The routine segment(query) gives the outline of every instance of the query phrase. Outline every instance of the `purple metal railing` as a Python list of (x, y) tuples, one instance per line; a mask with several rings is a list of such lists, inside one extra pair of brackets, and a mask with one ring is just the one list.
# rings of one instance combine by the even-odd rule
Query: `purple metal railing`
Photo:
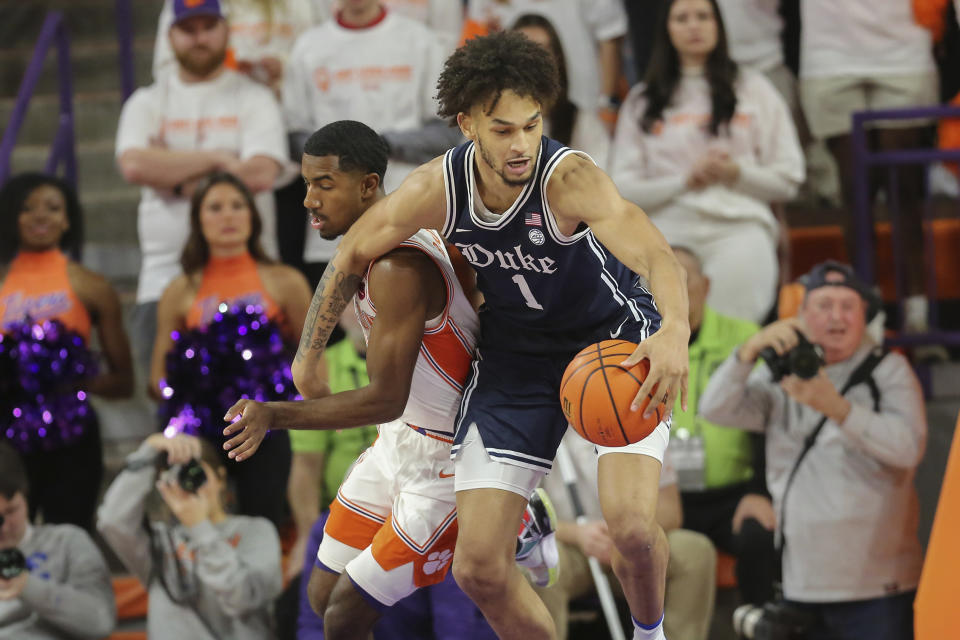
[(124, 103), (135, 89), (133, 41), (132, 10), (130, 0), (115, 0), (115, 17), (117, 30), (120, 77), (122, 95)]
[[(873, 211), (869, 181), (871, 167), (888, 167), (888, 185), (887, 200), (891, 221), (891, 230), (894, 262), (894, 278), (897, 301), (901, 306), (904, 296), (903, 276), (904, 272), (903, 252), (900, 246), (900, 209), (897, 167), (912, 164), (929, 164), (941, 161), (960, 161), (960, 150), (922, 149), (871, 151), (867, 142), (866, 123), (879, 120), (899, 120), (960, 118), (960, 107), (942, 106), (917, 108), (858, 112), (854, 114), (852, 134), (854, 168), (854, 225), (858, 246), (854, 266), (858, 274), (868, 283), (875, 283), (875, 245)], [(935, 344), (960, 345), (960, 331), (945, 331), (939, 328), (936, 295), (930, 295), (930, 312), (931, 330), (924, 333), (911, 334), (903, 333), (889, 340), (890, 343), (904, 345)], [(934, 247), (925, 230), (924, 235), (927, 288), (929, 293), (936, 294)], [(929, 206), (921, 208), (925, 223), (929, 219)]]
[(31, 99), (42, 71), (45, 59), (51, 46), (57, 46), (57, 63), (60, 106), (56, 131), (45, 168), (47, 173), (54, 174), (62, 162), (64, 171), (64, 179), (76, 186), (77, 173), (74, 134), (74, 118), (72, 98), (72, 75), (70, 67), (69, 40), (62, 13), (53, 11), (47, 14), (31, 60), (26, 70), (18, 92), (14, 110), (0, 142), (0, 184), (5, 183), (10, 174), (12, 154)]

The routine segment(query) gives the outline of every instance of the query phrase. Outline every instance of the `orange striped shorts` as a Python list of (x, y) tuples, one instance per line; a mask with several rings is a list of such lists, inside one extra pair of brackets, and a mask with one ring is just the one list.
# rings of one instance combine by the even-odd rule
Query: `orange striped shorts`
[(401, 420), (381, 425), (379, 438), (357, 461), (346, 476), (332, 504), (317, 557), (318, 562), (335, 573), (346, 572), (357, 586), (385, 606), (389, 606), (421, 587), (440, 582), (444, 579), (451, 564), (457, 533), (456, 510), (454, 488), (454, 464), (450, 457), (451, 439), (416, 431)]

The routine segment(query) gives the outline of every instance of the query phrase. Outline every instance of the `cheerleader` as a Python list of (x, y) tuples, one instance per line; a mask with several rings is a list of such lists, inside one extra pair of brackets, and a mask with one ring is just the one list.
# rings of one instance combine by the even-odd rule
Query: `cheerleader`
[[(193, 193), (190, 212), (190, 234), (181, 257), (183, 273), (169, 284), (158, 303), (157, 317), (158, 325), (151, 365), (150, 393), (157, 401), (169, 400), (170, 388), (163, 383), (172, 361), (166, 357), (175, 347), (175, 338), (190, 330), (210, 329), (224, 309), (257, 309), (278, 326), (286, 344), (295, 348), (311, 298), (309, 287), (304, 277), (291, 267), (274, 263), (266, 257), (260, 244), (261, 221), (250, 192), (240, 180), (227, 173), (214, 173)], [(266, 442), (267, 455), (227, 466), (235, 483), (239, 510), (241, 514), (265, 516), (277, 525), (283, 520), (286, 489), (291, 457), (288, 433), (284, 431), (273, 434)], [(205, 419), (198, 432), (214, 442), (221, 452), (222, 412), (229, 408), (228, 402), (212, 419)], [(233, 373), (238, 378), (248, 375), (257, 362), (248, 360), (251, 366)], [(203, 362), (196, 358), (197, 377), (206, 375)], [(176, 392), (190, 401), (190, 389), (179, 388)], [(246, 339), (242, 334), (232, 337), (238, 345)], [(210, 398), (193, 398), (194, 405)]]
[[(4, 393), (6, 402), (14, 405), (8, 415), (0, 415), (0, 439), (6, 439), (21, 452), (29, 475), (31, 519), (40, 511), (45, 523), (71, 523), (92, 531), (93, 517), (103, 473), (102, 449), (97, 417), (85, 399), (88, 392), (107, 398), (129, 397), (133, 390), (130, 347), (123, 324), (119, 297), (106, 279), (77, 262), (82, 242), (82, 212), (74, 189), (60, 178), (36, 173), (24, 173), (10, 179), (0, 191), (0, 330), (8, 347), (12, 341), (23, 342), (20, 359), (3, 368), (8, 378), (20, 366), (21, 380), (6, 380), (14, 391)], [(91, 359), (88, 349), (94, 327), (103, 362), (101, 374), (92, 374), (97, 367), (87, 367), (78, 377), (75, 367), (62, 367), (63, 363)], [(1, 355), (10, 357), (9, 348)]]

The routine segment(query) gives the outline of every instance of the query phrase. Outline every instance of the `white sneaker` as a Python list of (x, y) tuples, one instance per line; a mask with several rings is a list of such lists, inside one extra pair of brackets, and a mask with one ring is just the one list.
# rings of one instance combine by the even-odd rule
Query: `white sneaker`
[(535, 584), (541, 587), (548, 587), (554, 585), (558, 576), (559, 555), (555, 537), (557, 518), (553, 504), (545, 490), (538, 487), (531, 496), (524, 514), (517, 542), (516, 562), (530, 574)]

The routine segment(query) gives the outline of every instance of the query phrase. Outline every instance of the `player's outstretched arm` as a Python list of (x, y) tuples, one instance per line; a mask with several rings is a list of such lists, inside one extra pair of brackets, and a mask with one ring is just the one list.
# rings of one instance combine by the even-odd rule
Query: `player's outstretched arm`
[(446, 205), (443, 178), (442, 159), (438, 158), (420, 167), (410, 174), (397, 190), (372, 206), (353, 225), (343, 238), (333, 259), (324, 273), (313, 297), (304, 325), (298, 350), (292, 367), (293, 379), (299, 391), (307, 398), (323, 395), (323, 389), (316, 389), (314, 384), (323, 365), (321, 357), (331, 333), (344, 309), (355, 293), (365, 269), (375, 259), (393, 249), (421, 228), (441, 228), (444, 222)]
[[(648, 281), (662, 319), (661, 329), (642, 343), (622, 364), (629, 367), (647, 357), (650, 362), (650, 370), (631, 407), (636, 411), (656, 386), (656, 399), (671, 407), (679, 395), (682, 407), (686, 409), (689, 327), (686, 276), (666, 240), (641, 209), (623, 198), (612, 181), (605, 173), (584, 157), (572, 154), (560, 162), (547, 187), (548, 200), (561, 225), (569, 225), (572, 229), (580, 222), (588, 223), (597, 238), (625, 265)], [(652, 414), (657, 403), (651, 400), (645, 413)]]
[(224, 430), (224, 435), (235, 436), (224, 444), (231, 457), (241, 461), (253, 454), (269, 429), (335, 429), (387, 422), (400, 416), (406, 405), (426, 321), (442, 312), (445, 304), (446, 290), (442, 276), (430, 257), (418, 250), (401, 247), (378, 261), (371, 270), (369, 291), (376, 296), (374, 304), (378, 312), (368, 340), (367, 367), (370, 382), (367, 386), (317, 399), (294, 402), (260, 403), (242, 399), (227, 412), (225, 420), (239, 419)]

